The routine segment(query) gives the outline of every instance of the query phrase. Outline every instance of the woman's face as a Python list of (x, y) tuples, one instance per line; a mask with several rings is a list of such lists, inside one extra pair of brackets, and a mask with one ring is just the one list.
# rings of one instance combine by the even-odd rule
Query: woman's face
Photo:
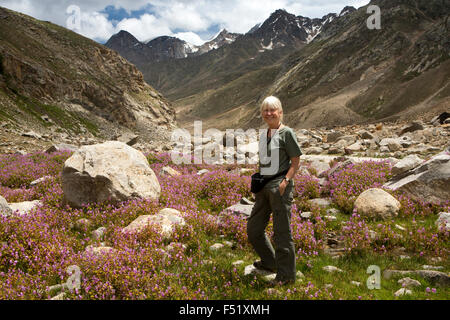
[(281, 120), (282, 110), (275, 108), (274, 108), (267, 107), (262, 110), (262, 116), (265, 122), (271, 127), (273, 127), (278, 126)]

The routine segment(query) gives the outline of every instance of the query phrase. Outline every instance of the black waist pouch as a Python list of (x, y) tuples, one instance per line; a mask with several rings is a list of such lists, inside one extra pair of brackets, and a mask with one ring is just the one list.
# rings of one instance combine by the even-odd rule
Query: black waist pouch
[(288, 170), (281, 172), (269, 178), (263, 176), (258, 172), (252, 175), (251, 178), (251, 192), (256, 194), (257, 193), (261, 191), (268, 182), (276, 178), (287, 174)]
[(261, 191), (264, 187), (267, 182), (262, 175), (259, 172), (254, 174), (251, 177), (251, 192), (253, 193), (257, 193)]

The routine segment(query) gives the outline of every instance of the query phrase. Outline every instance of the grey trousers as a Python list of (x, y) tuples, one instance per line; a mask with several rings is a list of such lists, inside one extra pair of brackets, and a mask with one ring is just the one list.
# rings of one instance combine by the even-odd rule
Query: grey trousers
[[(247, 223), (247, 233), (249, 241), (257, 253), (260, 257), (263, 266), (277, 270), (276, 281), (295, 280), (296, 274), (295, 249), (290, 226), (291, 216), (291, 208), (293, 197), (294, 183), (291, 179), (282, 197), (279, 191), (279, 185), (284, 177), (280, 177), (269, 182), (263, 189), (255, 195), (256, 201)], [(265, 230), (269, 222), (271, 212), (273, 215), (273, 222), (275, 251), (267, 236)]]

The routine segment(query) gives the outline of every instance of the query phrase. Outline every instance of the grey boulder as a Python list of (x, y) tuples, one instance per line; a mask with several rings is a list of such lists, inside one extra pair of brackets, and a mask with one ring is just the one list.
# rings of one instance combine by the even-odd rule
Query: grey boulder
[(386, 183), (384, 187), (394, 190), (399, 190), (404, 192), (410, 196), (417, 199), (428, 202), (437, 203), (444, 202), (450, 199), (450, 154), (442, 153), (411, 170), (405, 175), (395, 177)]

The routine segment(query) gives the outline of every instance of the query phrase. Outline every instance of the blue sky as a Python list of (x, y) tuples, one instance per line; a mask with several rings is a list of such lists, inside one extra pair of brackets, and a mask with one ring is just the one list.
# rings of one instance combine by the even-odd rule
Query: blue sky
[[(306, 16), (312, 18), (321, 17), (331, 12), (338, 13), (346, 6), (350, 5), (358, 8), (368, 4), (370, 0), (225, 0), (99, 0), (95, 1), (89, 0), (0, 0), (0, 6), (24, 13), (41, 20), (47, 20), (73, 30), (87, 37), (102, 43), (106, 42), (111, 36), (121, 30), (125, 30), (131, 33), (140, 41), (145, 41), (163, 35), (175, 36), (197, 45), (209, 40), (222, 29), (226, 28), (229, 32), (245, 33), (256, 24), (265, 21), (276, 9), (285, 9), (292, 14)], [(75, 29), (75, 24), (68, 24), (75, 16), (79, 23)], [(75, 5), (78, 11), (68, 11), (71, 5)]]

